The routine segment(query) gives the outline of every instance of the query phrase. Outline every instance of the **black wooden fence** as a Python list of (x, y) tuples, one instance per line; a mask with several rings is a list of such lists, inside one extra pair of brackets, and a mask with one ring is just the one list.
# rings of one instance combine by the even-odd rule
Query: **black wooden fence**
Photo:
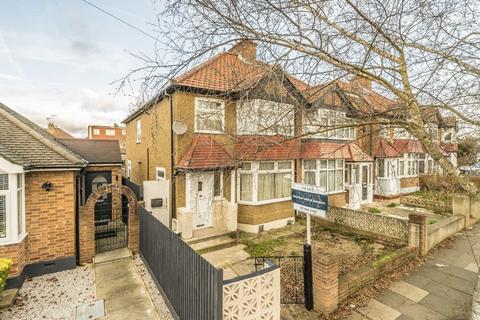
[(138, 201), (143, 200), (143, 187), (142, 185), (138, 185), (133, 182), (127, 178), (123, 177), (122, 178), (122, 185), (124, 185), (130, 188), (135, 194), (137, 198)]
[(140, 253), (151, 274), (156, 280), (156, 284), (166, 297), (180, 319), (197, 320), (222, 320), (223, 290), (223, 270), (214, 267), (193, 250), (175, 234), (154, 217), (140, 205), (139, 209), (140, 221)]

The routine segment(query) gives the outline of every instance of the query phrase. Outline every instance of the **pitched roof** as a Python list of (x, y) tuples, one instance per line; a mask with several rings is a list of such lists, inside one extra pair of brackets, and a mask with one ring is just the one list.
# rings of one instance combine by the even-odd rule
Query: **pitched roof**
[(447, 152), (458, 152), (458, 144), (456, 143), (447, 143), (442, 146), (443, 150)]
[(75, 139), (75, 137), (74, 137), (64, 130), (58, 127), (48, 127), (50, 128), (46, 128), (45, 130), (56, 138), (63, 139)]
[(378, 144), (376, 149), (374, 155), (377, 158), (391, 158), (398, 157), (402, 154), (397, 150), (389, 143), (384, 139), (381, 139)]
[(0, 103), (0, 155), (11, 162), (22, 166), (26, 169), (45, 168), (62, 168), (81, 167), (86, 163), (84, 159), (74, 153), (55, 140), (53, 136), (37, 125), (6, 106)]
[(406, 139), (394, 139), (392, 142), (393, 147), (400, 153), (402, 154), (407, 153), (426, 153), (424, 148), (420, 141), (416, 140)]
[(350, 162), (373, 161), (373, 159), (366, 153), (354, 142), (347, 143), (335, 141), (315, 140), (304, 140), (301, 145), (301, 159), (343, 159)]
[(81, 156), (83, 158), (88, 161), (89, 164), (121, 164), (122, 162), (120, 149), (118, 141), (114, 140), (103, 140), (81, 139), (56, 139), (58, 141), (70, 150)]
[(177, 167), (181, 169), (188, 169), (192, 170), (199, 169), (211, 169), (235, 167), (236, 163), (231, 157), (225, 149), (215, 140), (213, 136), (207, 135), (197, 135), (192, 138), (192, 143), (189, 148), (182, 157)]
[(290, 139), (286, 137), (278, 135), (274, 136), (260, 136), (247, 135), (243, 136), (238, 136), (234, 148), (234, 155), (235, 159), (244, 160), (290, 160), (299, 158), (300, 154), (300, 141), (297, 139)]

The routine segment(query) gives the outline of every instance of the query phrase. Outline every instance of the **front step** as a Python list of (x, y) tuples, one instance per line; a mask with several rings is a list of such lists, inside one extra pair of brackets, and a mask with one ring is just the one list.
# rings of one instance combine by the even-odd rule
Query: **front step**
[(203, 254), (208, 252), (215, 251), (222, 249), (223, 249), (234, 246), (236, 244), (236, 240), (228, 236), (216, 236), (218, 237), (211, 238), (208, 240), (203, 241), (190, 244), (191, 248), (195, 251), (200, 254)]
[(217, 268), (225, 268), (246, 260), (250, 258), (250, 255), (245, 251), (246, 245), (242, 244), (239, 244), (234, 246), (219, 250), (210, 252), (202, 255), (203, 259), (204, 258)]

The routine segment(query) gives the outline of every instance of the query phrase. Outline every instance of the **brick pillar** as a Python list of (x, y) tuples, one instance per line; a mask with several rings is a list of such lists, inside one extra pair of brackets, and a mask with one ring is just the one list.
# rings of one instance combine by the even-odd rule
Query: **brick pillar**
[[(81, 263), (91, 262), (95, 254), (95, 238), (94, 217), (92, 203), (87, 203), (87, 205), (80, 208), (79, 215), (79, 259)], [(93, 202), (93, 206), (96, 204)]]
[(408, 238), (409, 246), (414, 247), (418, 247), (419, 253), (424, 256), (428, 253), (428, 236), (426, 219), (426, 215), (417, 214), (411, 213), (413, 214), (409, 214), (409, 233)]
[(327, 315), (336, 310), (338, 303), (338, 273), (339, 269), (337, 260), (333, 256), (326, 253), (319, 254), (314, 254), (312, 258), (313, 288), (313, 307), (316, 312)]

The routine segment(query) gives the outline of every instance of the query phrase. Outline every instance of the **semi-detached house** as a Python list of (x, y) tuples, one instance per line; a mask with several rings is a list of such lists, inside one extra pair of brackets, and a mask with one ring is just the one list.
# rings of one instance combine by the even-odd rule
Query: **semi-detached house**
[[(124, 120), (127, 131), (127, 177), (137, 183), (154, 180), (162, 180), (170, 191), (164, 202), (167, 207), (172, 227), (182, 233), (185, 238), (198, 237), (236, 230), (255, 232), (283, 226), (294, 221), (295, 217), (291, 201), (291, 186), (294, 181), (318, 185), (327, 190), (330, 205), (358, 208), (363, 203), (372, 202), (375, 195), (394, 196), (402, 192), (378, 193), (376, 186), (379, 166), (385, 166), (384, 159), (398, 160), (410, 150), (392, 139), (380, 137), (380, 128), (369, 126), (352, 127), (347, 125), (369, 112), (386, 111), (393, 101), (373, 91), (369, 82), (362, 79), (354, 79), (349, 82), (338, 81), (318, 86), (311, 86), (287, 74), (280, 67), (260, 62), (256, 56), (256, 44), (250, 41), (241, 41), (227, 51), (219, 54), (172, 80), (169, 86), (148, 103), (136, 110)], [(329, 131), (325, 126), (338, 126)], [(388, 153), (380, 154), (384, 148)]]

